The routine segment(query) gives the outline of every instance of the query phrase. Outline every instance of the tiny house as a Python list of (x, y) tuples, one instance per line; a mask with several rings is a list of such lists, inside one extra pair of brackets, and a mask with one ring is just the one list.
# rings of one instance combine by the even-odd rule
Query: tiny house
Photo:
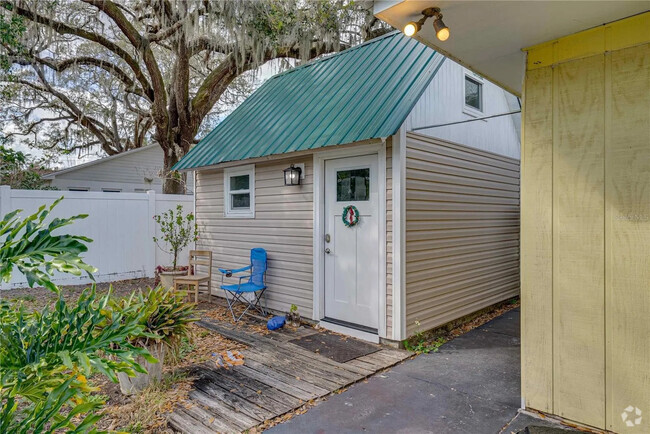
[(245, 264), (252, 247), (264, 247), (268, 252), (268, 308), (284, 312), (295, 303), (302, 314), (328, 328), (372, 341), (404, 339), (418, 330), (433, 328), (519, 294), (519, 136), (518, 99), (422, 44), (395, 32), (341, 52), (306, 64), (271, 77), (198, 144), (174, 168), (195, 171), (195, 208), (201, 236), (197, 248), (213, 251), (213, 267), (232, 268)]

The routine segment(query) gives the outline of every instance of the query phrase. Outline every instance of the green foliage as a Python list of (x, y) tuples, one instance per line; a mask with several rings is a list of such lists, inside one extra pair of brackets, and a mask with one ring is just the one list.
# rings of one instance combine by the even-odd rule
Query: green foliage
[[(160, 225), (161, 238), (153, 237), (154, 242), (164, 251), (171, 253), (173, 256), (173, 269), (176, 270), (178, 254), (183, 248), (187, 247), (190, 243), (198, 240), (198, 226), (195, 222), (194, 214), (190, 212), (183, 216), (183, 207), (179, 204), (175, 210), (171, 209), (160, 215), (155, 215), (154, 220)], [(161, 241), (169, 245), (171, 249), (167, 250), (160, 246)]]
[[(26, 313), (21, 306), (13, 306), (4, 301), (0, 302), (0, 399), (2, 403), (2, 412), (0, 416), (0, 432), (53, 432), (55, 427), (72, 429), (72, 432), (84, 432), (101, 417), (95, 413), (103, 403), (90, 394), (98, 389), (88, 386), (87, 377), (98, 371), (117, 382), (116, 372), (123, 372), (132, 377), (137, 372), (147, 372), (135, 361), (138, 355), (152, 362), (156, 361), (145, 349), (132, 345), (129, 341), (136, 337), (142, 337), (146, 334), (142, 325), (144, 312), (137, 312), (138, 306), (117, 310), (109, 307), (110, 293), (97, 301), (94, 284), (91, 289), (84, 291), (75, 305), (69, 306), (61, 296), (52, 311), (46, 308), (43, 312)], [(72, 425), (72, 416), (86, 414), (79, 425)]]
[[(74, 305), (69, 306), (61, 296), (52, 311), (46, 308), (43, 312), (26, 313), (21, 306), (12, 306), (4, 301), (0, 302), (0, 381), (2, 408), (0, 427), (13, 427), (7, 431), (41, 432), (47, 424), (47, 432), (51, 432), (54, 426), (74, 428), (70, 419), (77, 414), (87, 414), (81, 425), (93, 423), (100, 417), (93, 412), (103, 404), (90, 394), (97, 390), (88, 385), (87, 378), (97, 371), (117, 382), (116, 372), (123, 372), (132, 377), (137, 372), (146, 372), (136, 361), (137, 355), (153, 362), (157, 361), (144, 349), (133, 345), (128, 341), (146, 335), (142, 325), (144, 312), (137, 312), (138, 306), (117, 310), (109, 308), (110, 293), (97, 301), (94, 287), (85, 291)], [(22, 403), (23, 411), (17, 413), (18, 403)]]
[[(20, 42), (20, 38), (26, 29), (23, 18), (19, 16), (13, 15), (9, 17), (0, 14), (0, 46), (17, 51), (22, 49)], [(0, 70), (8, 70), (10, 66), (9, 58), (2, 52), (0, 52)]]
[(59, 198), (49, 208), (44, 205), (40, 207), (38, 211), (24, 219), (17, 217), (22, 210), (16, 210), (7, 214), (0, 223), (0, 238), (2, 242), (0, 246), (0, 276), (5, 281), (9, 281), (13, 270), (15, 266), (24, 274), (31, 288), (36, 284), (44, 286), (54, 292), (58, 293), (57, 287), (51, 281), (50, 277), (57, 271), (68, 273), (78, 276), (85, 271), (92, 279), (92, 273), (97, 270), (83, 261), (80, 255), (88, 250), (86, 244), (93, 241), (87, 237), (70, 235), (52, 235), (52, 232), (88, 216), (83, 214), (66, 218), (53, 218), (48, 224), (44, 223), (53, 209), (63, 198)]
[(15, 189), (43, 189), (52, 190), (57, 188), (47, 186), (42, 178), (42, 174), (46, 171), (44, 161), (35, 159), (31, 155), (11, 149), (3, 145), (0, 145), (0, 184), (9, 186)]
[(420, 325), (420, 321), (415, 321), (417, 329), (414, 335), (410, 338), (403, 341), (404, 347), (406, 350), (420, 354), (424, 353), (425, 354), (432, 352), (437, 352), (440, 346), (448, 341), (443, 337), (437, 337), (433, 339), (430, 339), (419, 329)]
[(76, 303), (68, 305), (49, 278), (55, 270), (79, 275), (83, 271), (90, 273), (95, 269), (84, 263), (79, 255), (87, 250), (86, 243), (92, 241), (84, 237), (68, 235), (53, 236), (52, 232), (86, 216), (82, 215), (65, 219), (55, 218), (46, 226), (45, 221), (60, 199), (48, 208), (42, 206), (38, 212), (22, 220), (16, 217), (20, 210), (7, 214), (0, 224), (0, 269), (3, 280), (9, 280), (15, 266), (26, 275), (31, 285), (37, 283), (45, 286), (60, 295), (52, 311), (46, 308), (41, 312), (26, 313), (22, 304), (12, 304), (0, 299), (0, 432), (21, 433), (51, 433), (61, 431), (72, 433), (95, 432), (93, 426), (101, 416), (97, 413), (103, 402), (91, 393), (97, 390), (88, 384), (87, 378), (94, 373), (102, 373), (113, 381), (117, 381), (116, 371), (132, 375), (146, 371), (136, 362), (138, 356), (153, 362), (157, 361), (145, 350), (132, 344), (133, 340), (148, 337), (142, 324), (148, 312), (135, 305), (117, 310), (109, 305), (110, 293), (97, 300), (94, 284), (90, 290), (84, 291)]
[(293, 304), (291, 304), (290, 308), (290, 312), (297, 312), (298, 308), (297, 305)]
[(183, 339), (188, 339), (190, 335), (190, 324), (200, 319), (195, 316), (195, 304), (185, 302), (186, 293), (159, 286), (148, 291), (145, 296), (141, 291), (133, 294), (127, 299), (111, 302), (111, 308), (119, 312), (123, 312), (125, 318), (129, 323), (133, 315), (137, 316), (145, 334), (132, 339), (131, 343), (138, 346), (145, 347), (151, 340), (163, 342), (172, 352), (172, 356), (178, 356)]

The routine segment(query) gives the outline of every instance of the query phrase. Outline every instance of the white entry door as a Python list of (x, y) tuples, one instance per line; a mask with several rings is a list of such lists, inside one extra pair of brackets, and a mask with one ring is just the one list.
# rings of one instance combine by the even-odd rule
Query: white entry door
[[(325, 160), (325, 232), (324, 236), (325, 262), (325, 318), (377, 330), (379, 315), (379, 258), (378, 173), (377, 154), (355, 157)], [(356, 210), (358, 210), (358, 222), (350, 227), (345, 224), (343, 213), (347, 206), (347, 222), (356, 221)]]

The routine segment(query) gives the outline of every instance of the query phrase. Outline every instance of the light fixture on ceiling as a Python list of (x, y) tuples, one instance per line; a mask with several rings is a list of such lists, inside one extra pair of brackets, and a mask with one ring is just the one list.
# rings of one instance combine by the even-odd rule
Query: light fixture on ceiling
[(430, 17), (434, 17), (433, 26), (437, 38), (441, 41), (446, 41), (450, 35), (449, 29), (442, 20), (441, 8), (433, 7), (422, 10), (423, 17), (417, 21), (412, 21), (406, 24), (403, 29), (404, 34), (411, 37), (418, 33), (426, 21)]

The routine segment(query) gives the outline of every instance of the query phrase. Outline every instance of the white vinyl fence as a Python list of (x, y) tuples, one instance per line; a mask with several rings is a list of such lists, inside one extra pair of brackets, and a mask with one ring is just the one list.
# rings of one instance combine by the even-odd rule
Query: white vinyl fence
[[(51, 217), (68, 217), (79, 214), (88, 214), (88, 217), (58, 230), (59, 232), (86, 236), (94, 241), (88, 245), (89, 249), (83, 256), (84, 261), (98, 269), (94, 275), (96, 282), (103, 282), (145, 277), (153, 277), (156, 265), (171, 265), (172, 257), (157, 247), (153, 241), (154, 236), (160, 236), (153, 216), (174, 208), (179, 204), (183, 205), (184, 212), (193, 212), (193, 196), (157, 194), (153, 191), (141, 193), (84, 192), (33, 190), (14, 190), (7, 186), (0, 186), (0, 217), (16, 209), (22, 209), (21, 217), (25, 217), (35, 212), (42, 205), (49, 205), (62, 195), (64, 198), (55, 208)], [(85, 274), (80, 277), (61, 273), (57, 273), (52, 281), (62, 285), (88, 283), (92, 281)], [(27, 286), (26, 278), (15, 269), (10, 283), (2, 283), (1, 289), (7, 289)], [(179, 264), (187, 264), (188, 252), (180, 252), (179, 257)]]

